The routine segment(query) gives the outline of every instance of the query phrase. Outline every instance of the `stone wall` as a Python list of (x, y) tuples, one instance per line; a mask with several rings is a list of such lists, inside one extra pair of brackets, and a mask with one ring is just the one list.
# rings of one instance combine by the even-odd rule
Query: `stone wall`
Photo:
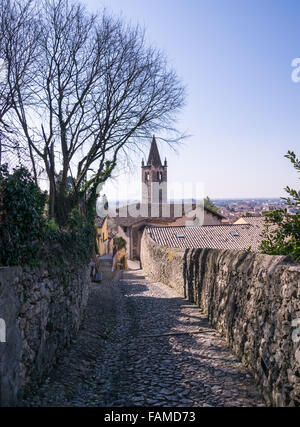
[(85, 267), (80, 270), (76, 270), (71, 266), (64, 265), (64, 269), (49, 271), (45, 265), (35, 269), (15, 267), (6, 267), (0, 268), (0, 318), (4, 320), (6, 325), (6, 343), (0, 343), (0, 406), (14, 406), (22, 395), (42, 381), (52, 368), (61, 352), (69, 344), (79, 328), (85, 306), (86, 306), (90, 290), (90, 267)]
[(287, 258), (246, 252), (208, 249), (188, 250), (174, 249), (160, 246), (151, 239), (146, 229), (142, 241), (142, 265), (146, 274), (156, 281), (162, 282), (176, 289), (180, 295), (198, 304), (207, 313), (210, 323), (226, 337), (228, 344), (253, 374), (261, 387), (266, 400), (276, 406), (300, 406), (300, 348), (299, 344), (300, 330), (294, 330), (300, 322), (300, 301), (300, 265), (289, 264)]

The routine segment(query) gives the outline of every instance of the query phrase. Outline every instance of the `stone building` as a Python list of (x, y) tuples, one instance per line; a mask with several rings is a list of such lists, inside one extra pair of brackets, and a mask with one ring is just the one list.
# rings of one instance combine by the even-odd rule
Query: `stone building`
[(117, 210), (117, 217), (113, 219), (117, 228), (117, 235), (123, 237), (127, 243), (127, 251), (129, 259), (140, 259), (141, 240), (144, 230), (148, 225), (163, 226), (185, 226), (195, 222), (198, 218), (202, 218), (201, 225), (220, 225), (225, 218), (218, 213), (206, 208), (202, 209), (194, 203), (189, 204), (168, 202), (167, 195), (167, 160), (162, 164), (155, 137), (153, 137), (147, 164), (145, 164), (143, 160), (141, 168), (142, 174), (141, 178), (142, 184), (142, 202), (135, 204), (125, 206)]
[(161, 160), (159, 153), (155, 137), (154, 135), (151, 146), (148, 161), (146, 166), (143, 159), (142, 164), (142, 202), (144, 205), (154, 203), (167, 203), (167, 162), (166, 158), (163, 166)]

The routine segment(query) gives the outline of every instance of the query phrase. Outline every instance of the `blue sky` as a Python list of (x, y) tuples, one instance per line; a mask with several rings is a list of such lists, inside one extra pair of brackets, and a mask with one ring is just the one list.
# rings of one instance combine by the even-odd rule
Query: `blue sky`
[[(276, 197), (284, 195), (283, 188), (287, 185), (299, 188), (299, 177), (284, 156), (288, 150), (293, 150), (300, 156), (300, 83), (296, 84), (291, 79), (292, 70), (291, 61), (300, 57), (300, 0), (150, 0), (83, 0), (90, 10), (100, 9), (104, 6), (117, 14), (122, 13), (127, 19), (145, 26), (149, 42), (164, 50), (172, 64), (188, 89), (187, 105), (181, 114), (179, 127), (192, 135), (175, 154), (167, 146), (160, 146), (162, 157), (167, 156), (169, 165), (169, 181), (204, 182), (206, 192), (211, 198)], [(138, 184), (140, 177), (140, 162), (135, 173), (130, 176), (121, 176), (115, 185), (125, 180), (132, 183), (132, 188), (138, 193)]]

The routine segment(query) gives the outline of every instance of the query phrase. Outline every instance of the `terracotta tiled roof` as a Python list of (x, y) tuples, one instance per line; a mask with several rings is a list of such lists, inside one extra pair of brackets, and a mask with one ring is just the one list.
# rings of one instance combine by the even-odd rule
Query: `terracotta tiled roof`
[(95, 222), (96, 227), (101, 228), (102, 228), (104, 224), (107, 217), (107, 216), (105, 217), (96, 217)]
[(132, 217), (114, 217), (113, 219), (116, 224), (122, 227), (130, 227), (141, 222), (145, 222), (143, 221), (148, 220), (150, 221), (150, 218), (140, 216), (136, 218)]
[(182, 248), (204, 248), (219, 249), (242, 250), (248, 250), (251, 246), (252, 251), (258, 252), (262, 238), (260, 234), (263, 228), (254, 226), (249, 224), (250, 225), (222, 225), (195, 227), (148, 227), (146, 231), (150, 233), (151, 238), (157, 243), (164, 246)]
[(260, 227), (264, 225), (265, 223), (265, 217), (263, 216), (251, 216), (247, 217), (243, 217), (243, 218), (247, 224), (250, 224), (256, 226), (260, 226)]
[(221, 219), (225, 219), (227, 218), (220, 213), (209, 208), (205, 207), (204, 209), (208, 212), (211, 213), (211, 214), (216, 216)]
[(239, 218), (235, 221), (235, 225), (238, 222), (244, 224), (249, 224), (258, 227), (264, 227), (265, 223), (265, 217), (260, 215), (261, 216), (243, 216)]

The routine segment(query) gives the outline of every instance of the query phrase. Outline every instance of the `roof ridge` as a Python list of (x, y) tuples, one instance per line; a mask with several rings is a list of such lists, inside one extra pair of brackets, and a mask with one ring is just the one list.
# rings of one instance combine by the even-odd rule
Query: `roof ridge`
[(162, 225), (164, 226), (154, 225), (149, 225), (146, 227), (153, 228), (168, 228), (166, 229), (177, 228), (190, 229), (212, 227), (246, 227), (244, 226), (255, 227), (251, 224), (215, 224), (211, 225), (193, 226), (168, 226)]

